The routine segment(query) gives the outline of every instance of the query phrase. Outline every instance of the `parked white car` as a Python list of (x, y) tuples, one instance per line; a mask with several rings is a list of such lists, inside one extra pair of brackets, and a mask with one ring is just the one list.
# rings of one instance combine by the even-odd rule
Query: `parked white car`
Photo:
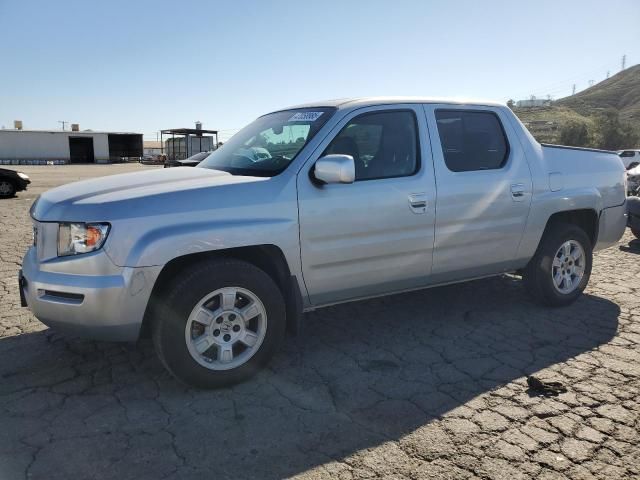
[(592, 266), (592, 252), (615, 244), (625, 231), (625, 171), (616, 153), (539, 144), (508, 107), (497, 103), (446, 101), (422, 98), (367, 98), (316, 103), (272, 112), (257, 119), (194, 168), (159, 169), (98, 178), (59, 187), (42, 194), (31, 209), (36, 239), (23, 260), (20, 282), (21, 301), (46, 325), (98, 339), (132, 341), (150, 332), (161, 361), (179, 380), (205, 388), (226, 385), (246, 379), (270, 359), (288, 329), (297, 331), (304, 311), (338, 303), (518, 271), (531, 295), (544, 305), (563, 306), (577, 299), (588, 283)]
[(628, 150), (621, 150), (617, 152), (627, 170), (635, 167), (640, 165), (640, 150), (634, 149)]
[(632, 195), (637, 196), (640, 188), (640, 164), (627, 170), (627, 195)]

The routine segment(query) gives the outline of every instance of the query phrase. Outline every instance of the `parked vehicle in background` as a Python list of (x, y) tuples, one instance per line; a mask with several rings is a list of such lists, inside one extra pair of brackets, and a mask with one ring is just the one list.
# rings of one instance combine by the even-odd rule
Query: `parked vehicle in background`
[(141, 156), (140, 162), (141, 164), (150, 165), (161, 165), (165, 163), (167, 159), (167, 155), (163, 154), (160, 154), (156, 155), (146, 155), (142, 157)]
[(630, 169), (640, 165), (640, 150), (630, 149), (632, 150), (622, 150), (617, 152), (622, 161), (626, 169)]
[(636, 196), (637, 197), (629, 197), (627, 200), (627, 208), (628, 218), (627, 216), (628, 225), (632, 232), (634, 236), (638, 239), (640, 239), (640, 198)]
[(31, 182), (29, 178), (26, 174), (9, 169), (0, 168), (0, 198), (6, 198), (13, 197), (17, 192), (25, 190)]
[(19, 288), (24, 302), (42, 322), (53, 327), (99, 339), (133, 341), (149, 331), (161, 361), (178, 379), (199, 387), (214, 387), (236, 383), (255, 373), (273, 355), (288, 329), (298, 331), (303, 311), (354, 300), (513, 272), (521, 272), (527, 291), (542, 304), (561, 307), (575, 301), (586, 287), (592, 269), (592, 252), (616, 244), (626, 228), (625, 171), (616, 153), (539, 144), (506, 105), (407, 98), (370, 98), (317, 103), (273, 112), (256, 119), (195, 168), (147, 171), (94, 179), (58, 187), (41, 195), (31, 210), (37, 240), (24, 257)]
[(164, 164), (164, 168), (177, 167), (183, 166), (184, 167), (194, 167), (198, 165), (202, 161), (208, 157), (211, 153), (213, 152), (209, 151), (197, 153), (185, 159), (177, 160), (166, 160)]
[(638, 196), (640, 189), (640, 164), (634, 167), (627, 170), (627, 196)]

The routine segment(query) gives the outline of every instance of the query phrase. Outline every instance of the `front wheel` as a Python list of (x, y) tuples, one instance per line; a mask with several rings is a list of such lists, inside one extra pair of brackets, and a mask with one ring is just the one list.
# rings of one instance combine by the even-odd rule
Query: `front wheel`
[(590, 240), (584, 231), (576, 225), (559, 223), (555, 223), (548, 228), (543, 237), (536, 253), (524, 270), (523, 279), (528, 292), (540, 303), (551, 306), (563, 306), (572, 303), (581, 295), (589, 280), (592, 266), (592, 248)]
[(9, 198), (14, 196), (16, 192), (16, 188), (13, 182), (9, 180), (0, 179), (0, 198)]
[(152, 326), (152, 335), (157, 354), (167, 369), (176, 377), (185, 383), (202, 388), (213, 388), (235, 384), (253, 375), (271, 358), (284, 336), (286, 322), (284, 301), (281, 291), (270, 276), (260, 269), (249, 263), (233, 259), (216, 259), (187, 269), (168, 288), (164, 299), (160, 300)]

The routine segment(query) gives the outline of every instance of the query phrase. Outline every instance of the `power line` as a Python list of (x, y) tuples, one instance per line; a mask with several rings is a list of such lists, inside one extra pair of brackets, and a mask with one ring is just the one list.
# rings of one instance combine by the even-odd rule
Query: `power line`
[(528, 97), (532, 94), (538, 97), (564, 92), (568, 94), (571, 90), (572, 92), (573, 84), (582, 83), (577, 80), (591, 79), (594, 74), (611, 69), (612, 62), (609, 62), (605, 64), (593, 69), (572, 76), (534, 89), (530, 89), (528, 92), (523, 91), (516, 95), (514, 95), (514, 98), (523, 97)]

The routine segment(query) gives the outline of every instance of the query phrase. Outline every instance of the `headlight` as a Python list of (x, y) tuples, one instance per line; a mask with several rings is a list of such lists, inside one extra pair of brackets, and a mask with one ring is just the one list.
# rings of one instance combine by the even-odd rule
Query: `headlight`
[(58, 233), (58, 256), (67, 256), (91, 252), (100, 249), (105, 241), (110, 228), (109, 224), (103, 223), (92, 223), (88, 224), (82, 223), (60, 223)]
[(24, 180), (29, 180), (29, 177), (25, 174), (20, 172), (16, 172), (18, 176)]

